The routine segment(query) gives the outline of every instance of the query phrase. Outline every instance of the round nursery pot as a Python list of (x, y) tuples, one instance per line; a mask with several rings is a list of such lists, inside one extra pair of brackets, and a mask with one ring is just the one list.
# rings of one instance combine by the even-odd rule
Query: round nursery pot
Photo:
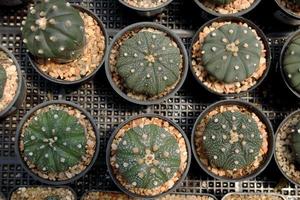
[[(1, 62), (0, 61), (0, 66), (2, 63), (5, 68), (6, 74), (10, 72), (10, 79), (6, 79), (3, 90), (4, 91), (3, 96), (0, 100), (0, 118), (3, 118), (11, 114), (17, 110), (19, 108), (20, 108), (26, 96), (26, 85), (25, 80), (22, 74), (20, 65), (18, 63), (14, 55), (6, 48), (0, 45), (0, 52), (3, 51), (5, 55), (6, 53), (6, 59)], [(16, 78), (17, 77), (16, 81), (12, 78)], [(15, 86), (16, 88), (13, 87)]]
[[(104, 44), (103, 49), (101, 49), (102, 54), (103, 54), (101, 59), (99, 63), (92, 72), (79, 79), (75, 80), (65, 80), (60, 78), (56, 78), (45, 72), (40, 67), (36, 57), (34, 56), (29, 52), (28, 55), (29, 60), (34, 69), (43, 77), (49, 81), (57, 84), (68, 85), (74, 85), (83, 83), (88, 81), (93, 78), (102, 66), (104, 62), (106, 56), (108, 44), (109, 43), (108, 39), (108, 35), (106, 31), (105, 27), (103, 23), (97, 15), (91, 11), (81, 6), (77, 5), (72, 5), (73, 7), (81, 12), (86, 14), (91, 17), (96, 22), (99, 27), (101, 31), (102, 37), (102, 41)], [(54, 63), (54, 62), (50, 64), (53, 65), (58, 65), (58, 66), (62, 65), (66, 65), (69, 63)], [(42, 60), (41, 63), (43, 64), (47, 64), (47, 61)], [(86, 52), (83, 56), (88, 56)], [(86, 65), (91, 65), (91, 63), (86, 63)], [(83, 58), (79, 58), (75, 60), (79, 60)], [(86, 45), (86, 47), (88, 46), (92, 46), (90, 45)], [(75, 61), (78, 63), (80, 62)]]
[[(207, 90), (212, 93), (219, 96), (230, 97), (237, 96), (241, 96), (255, 89), (264, 81), (268, 74), (270, 68), (271, 60), (271, 52), (269, 44), (267, 39), (264, 33), (252, 22), (244, 18), (238, 17), (220, 17), (209, 21), (202, 26), (200, 28), (197, 32), (193, 38), (189, 51), (189, 55), (190, 69), (193, 75), (199, 84)], [(253, 73), (245, 78), (244, 80), (230, 83), (227, 83), (222, 80), (219, 80), (206, 69), (201, 62), (204, 52), (202, 48), (204, 43), (204, 39), (207, 37), (213, 36), (217, 38), (215, 27), (219, 23), (217, 31), (218, 30), (226, 25), (221, 23), (239, 24), (240, 26), (245, 32), (247, 35), (251, 30), (255, 30), (256, 34), (260, 39), (255, 44), (255, 41), (251, 41), (242, 45), (241, 42), (238, 47), (241, 48), (245, 47), (244, 45), (250, 46), (254, 44), (257, 49), (260, 42), (261, 46), (261, 58), (258, 64), (259, 65)], [(219, 57), (218, 59), (223, 59), (218, 62), (224, 63), (224, 56), (230, 56), (226, 50), (223, 57)], [(246, 24), (251, 28), (247, 28), (240, 24)], [(246, 59), (251, 59), (250, 52)], [(240, 67), (232, 71), (238, 70), (242, 70), (242, 68)], [(227, 42), (231, 39), (222, 38), (225, 39)], [(232, 66), (228, 66), (227, 72), (229, 71), (229, 67), (234, 67)], [(248, 69), (252, 66), (249, 64)], [(214, 28), (211, 30), (208, 28)], [(239, 38), (234, 38), (237, 40)], [(214, 49), (210, 50), (213, 51)]]
[[(286, 24), (296, 26), (300, 25), (300, 6), (294, 5), (292, 4), (295, 4), (290, 1), (289, 3), (288, 0), (274, 0), (278, 6), (279, 10), (275, 11), (274, 15), (276, 19)], [(296, 10), (293, 10), (287, 7), (286, 5), (293, 6), (298, 10), (296, 14)]]
[[(115, 130), (110, 139), (107, 146), (106, 159), (108, 169), (111, 177), (114, 182), (122, 191), (128, 195), (137, 198), (150, 199), (160, 197), (176, 189), (185, 178), (189, 169), (191, 158), (191, 154), (189, 142), (185, 134), (182, 129), (168, 118), (153, 114), (146, 114), (133, 117), (123, 123)], [(146, 163), (147, 169), (149, 176), (145, 177), (143, 170), (139, 171), (138, 168), (139, 163)], [(135, 171), (131, 171), (129, 175), (123, 170), (130, 165), (135, 165), (138, 169)], [(155, 178), (155, 174), (156, 170), (160, 170), (166, 178), (164, 180)], [(141, 179), (150, 178), (149, 183), (147, 187), (143, 186), (139, 186), (140, 183), (139, 178)], [(133, 152), (132, 157), (127, 156), (123, 163), (120, 151), (125, 150), (129, 156), (131, 151)], [(174, 161), (174, 169), (169, 169), (168, 159), (171, 156)], [(159, 160), (157, 154), (160, 150), (164, 152), (162, 156), (164, 160)], [(146, 145), (145, 153), (140, 147), (138, 142), (141, 142)], [(163, 168), (158, 166), (159, 162), (164, 162)], [(160, 149), (165, 147), (165, 150)]]
[[(186, 78), (188, 70), (188, 57), (183, 43), (179, 37), (169, 29), (166, 27), (156, 23), (146, 22), (141, 22), (139, 23), (133, 24), (120, 31), (113, 39), (109, 48), (105, 63), (106, 75), (113, 89), (122, 97), (128, 101), (136, 104), (145, 105), (150, 105), (159, 103), (172, 96), (181, 88)], [(138, 56), (143, 56), (141, 51), (135, 50), (140, 48), (127, 48), (130, 53), (125, 52), (121, 54), (120, 51), (124, 51), (123, 46), (127, 45), (127, 42), (131, 41), (143, 33), (147, 34), (153, 34), (153, 41), (158, 47), (148, 45), (144, 46), (144, 40), (138, 41), (136, 45), (140, 46), (143, 48), (148, 48), (151, 50), (147, 51), (147, 56), (143, 57), (138, 61), (136, 60)], [(124, 70), (122, 70), (123, 76), (119, 73), (117, 65), (119, 60), (124, 59), (124, 57), (132, 57), (132, 62), (138, 62), (130, 65), (122, 66), (131, 73), (128, 79), (128, 76), (124, 76)], [(164, 83), (166, 87), (158, 93), (149, 95), (145, 92), (149, 88), (149, 85), (158, 90), (158, 80)], [(174, 70), (179, 74), (175, 81), (172, 74), (170, 74), (166, 66), (163, 65), (159, 62), (165, 62), (169, 69)], [(135, 76), (137, 74), (139, 75), (133, 84), (132, 82), (130, 88), (125, 83), (127, 80), (129, 82), (129, 78)], [(167, 47), (161, 45), (165, 45), (155, 40), (159, 37), (163, 37), (164, 42), (170, 41)], [(174, 51), (171, 58), (163, 54), (164, 51)], [(134, 92), (136, 84), (141, 87), (137, 89), (143, 88), (143, 91)], [(151, 52), (152, 47), (163, 49), (160, 51)], [(153, 61), (145, 60), (153, 54), (157, 56), (152, 56)], [(167, 82), (172, 79), (174, 81), (170, 84)], [(143, 71), (139, 71), (141, 67), (145, 67)], [(153, 69), (154, 72), (148, 72), (149, 69)], [(159, 33), (154, 32), (152, 33), (152, 30), (157, 31)], [(136, 67), (132, 70), (131, 66)], [(141, 66), (135, 66), (139, 64)]]
[[(274, 142), (273, 129), (270, 121), (261, 111), (252, 104), (236, 100), (224, 100), (213, 104), (201, 113), (194, 126), (191, 138), (192, 151), (197, 162), (202, 169), (211, 176), (217, 179), (228, 181), (241, 181), (251, 179), (255, 177), (265, 169), (269, 163), (273, 155), (274, 149)], [(248, 156), (241, 157), (241, 152)]]
[(86, 111), (79, 106), (71, 102), (58, 100), (56, 101), (50, 101), (40, 104), (29, 111), (23, 118), (19, 124), (16, 131), (15, 152), (23, 167), (31, 176), (42, 183), (54, 185), (61, 185), (73, 182), (86, 174), (91, 169), (97, 158), (99, 151), (100, 142), (98, 129), (93, 120), (92, 116)]

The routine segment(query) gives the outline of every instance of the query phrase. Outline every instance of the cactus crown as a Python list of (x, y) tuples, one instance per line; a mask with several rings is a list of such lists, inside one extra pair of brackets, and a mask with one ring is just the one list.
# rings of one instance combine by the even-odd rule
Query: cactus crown
[(152, 96), (157, 95), (164, 91), (167, 87), (172, 85), (179, 79), (180, 73), (180, 68), (182, 57), (179, 49), (170, 38), (162, 33), (156, 33), (148, 31), (141, 31), (124, 42), (120, 48), (119, 55), (116, 66), (118, 74), (123, 78), (127, 87), (137, 93)]
[(46, 200), (60, 200), (62, 199), (58, 196), (57, 195), (53, 196), (48, 196), (45, 198), (43, 199)]
[(292, 134), (291, 145), (292, 143), (292, 148), (294, 152), (295, 156), (295, 159), (298, 164), (300, 164), (300, 122), (298, 122), (294, 131)]
[(256, 70), (259, 66), (261, 54), (262, 47), (260, 41), (250, 28), (245, 26), (234, 23), (230, 24), (226, 24), (208, 34), (204, 39), (202, 50), (202, 59), (203, 67), (213, 76), (218, 80), (223, 82), (228, 83), (240, 82), (251, 76)]
[(291, 41), (285, 53), (283, 60), (283, 69), (288, 81), (292, 88), (293, 88), (298, 92), (300, 92), (300, 65), (299, 67), (300, 61), (300, 35), (299, 35), (294, 38)]
[(78, 119), (62, 110), (49, 110), (38, 114), (30, 121), (24, 132), (24, 153), (27, 159), (41, 171), (58, 173), (63, 172), (69, 168), (79, 163), (85, 154), (85, 144), (86, 146), (85, 130), (83, 126), (79, 123)]
[(235, 112), (225, 111), (227, 112), (220, 113), (212, 117), (209, 121), (205, 128), (203, 139), (203, 144), (209, 160), (209, 162), (218, 167), (227, 170), (233, 170), (240, 169), (249, 165), (254, 161), (259, 153), (262, 143), (262, 139), (258, 127), (256, 123), (251, 117), (252, 116), (239, 112)]
[(0, 63), (0, 99), (2, 98), (4, 94), (4, 90), (7, 79), (6, 71), (2, 65)]
[(300, 5), (300, 0), (287, 0), (295, 4)]
[(84, 23), (80, 15), (78, 10), (74, 9), (70, 4), (65, 2), (65, 0), (38, 0), (33, 7), (30, 8), (26, 21), (23, 22), (22, 34), (24, 39), (23, 41), (32, 55), (40, 58), (49, 59), (58, 62), (68, 62), (73, 60), (82, 55), (85, 43)]
[(228, 4), (233, 1), (235, 0), (209, 0), (210, 2), (220, 5)]
[(118, 146), (116, 156), (116, 161), (119, 171), (126, 181), (134, 187), (150, 189), (153, 188), (158, 187), (172, 178), (179, 168), (180, 162), (180, 152), (178, 143), (174, 136), (172, 135), (164, 129), (156, 125), (146, 125), (142, 127), (136, 127), (127, 131)]

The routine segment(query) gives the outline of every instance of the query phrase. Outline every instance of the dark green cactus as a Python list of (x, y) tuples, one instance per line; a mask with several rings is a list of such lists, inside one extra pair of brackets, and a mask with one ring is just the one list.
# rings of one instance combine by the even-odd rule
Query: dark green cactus
[(235, 0), (209, 0), (210, 2), (220, 5), (228, 4), (233, 1)]
[(293, 39), (291, 41), (285, 53), (283, 61), (283, 69), (288, 81), (292, 88), (293, 88), (298, 92), (300, 92), (300, 34)]
[(255, 34), (247, 27), (234, 23), (224, 25), (207, 35), (204, 40), (202, 50), (202, 62), (205, 69), (213, 76), (218, 80), (223, 82), (228, 83), (240, 82), (251, 76), (256, 70), (259, 66), (261, 55), (262, 48), (260, 42)]
[(84, 49), (85, 43), (84, 22), (80, 15), (78, 10), (74, 9), (70, 4), (65, 2), (65, 0), (38, 0), (33, 7), (30, 8), (26, 21), (23, 22), (22, 34), (27, 48), (31, 54), (39, 58), (50, 59), (57, 62), (68, 62), (73, 60), (82, 55)]
[(209, 160), (209, 162), (222, 169), (229, 170), (240, 169), (249, 165), (254, 161), (259, 153), (260, 149), (262, 145), (262, 139), (256, 122), (252, 119), (250, 115), (239, 112), (235, 112), (225, 111), (227, 112), (220, 113), (212, 117), (209, 121), (205, 128), (203, 139), (203, 144)]
[(43, 112), (36, 115), (29, 124), (24, 131), (24, 153), (28, 160), (38, 168), (39, 170), (49, 172), (65, 172), (68, 168), (80, 163), (81, 159), (85, 154), (86, 137), (85, 136), (85, 128), (79, 123), (78, 119), (61, 110), (48, 110), (50, 111)]
[(2, 65), (0, 63), (0, 99), (2, 98), (4, 94), (4, 90), (7, 79), (6, 71)]
[(293, 150), (295, 154), (295, 159), (298, 164), (300, 164), (300, 121), (296, 126), (296, 127), (292, 135), (292, 139), (291, 141), (293, 142), (291, 142)]
[(300, 5), (300, 0), (287, 0), (295, 4)]
[(116, 162), (120, 173), (125, 180), (134, 187), (149, 189), (158, 187), (172, 178), (179, 168), (180, 162), (180, 156), (179, 145), (175, 137), (164, 129), (156, 125), (146, 125), (142, 127), (136, 127), (127, 131), (118, 146), (116, 157)]
[(58, 196), (57, 195), (53, 196), (49, 196), (43, 199), (46, 200), (60, 200), (62, 199)]
[(124, 79), (126, 86), (134, 92), (152, 96), (159, 94), (164, 91), (167, 87), (172, 85), (179, 79), (180, 73), (180, 68), (182, 57), (179, 48), (174, 45), (170, 38), (163, 34), (146, 31), (141, 31), (124, 42), (120, 48), (120, 54), (117, 60), (117, 64), (116, 66), (118, 74)]

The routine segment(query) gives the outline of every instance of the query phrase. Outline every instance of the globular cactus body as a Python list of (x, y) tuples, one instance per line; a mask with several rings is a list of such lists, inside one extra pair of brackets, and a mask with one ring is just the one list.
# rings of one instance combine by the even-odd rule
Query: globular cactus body
[(206, 36), (203, 43), (202, 52), (202, 59), (203, 67), (213, 76), (218, 80), (223, 82), (228, 83), (240, 82), (251, 76), (256, 70), (259, 67), (262, 47), (260, 42), (255, 34), (247, 27), (234, 23), (224, 25), (213, 31)]
[(6, 72), (4, 68), (0, 63), (0, 99), (2, 98), (4, 94), (4, 90), (7, 79), (7, 77)]
[(299, 122), (296, 126), (296, 128), (294, 132), (293, 134), (292, 132), (292, 137), (291, 144), (293, 145), (291, 145), (295, 155), (295, 159), (298, 164), (300, 164), (300, 124)]
[(259, 153), (262, 143), (262, 139), (257, 125), (255, 121), (249, 115), (239, 112), (235, 112), (225, 111), (227, 112), (220, 113), (212, 117), (207, 124), (204, 132), (203, 141), (204, 148), (207, 154), (209, 161), (214, 165), (225, 170), (234, 170), (243, 168), (251, 164), (256, 158)]
[(80, 15), (78, 10), (74, 9), (71, 5), (63, 0), (38, 0), (33, 7), (30, 8), (26, 21), (23, 22), (22, 33), (24, 40), (23, 40), (27, 48), (31, 54), (39, 58), (50, 59), (57, 62), (69, 62), (77, 58), (82, 55), (84, 49), (85, 43), (84, 22)]
[(120, 173), (126, 180), (130, 184), (134, 187), (149, 189), (158, 187), (172, 178), (179, 168), (180, 162), (180, 156), (179, 145), (174, 136), (172, 135), (164, 129), (156, 125), (144, 125), (146, 126), (133, 128), (127, 131), (117, 147), (116, 160)]
[(233, 1), (235, 0), (209, 0), (210, 2), (220, 5), (228, 4)]
[(141, 31), (124, 42), (120, 48), (119, 55), (116, 66), (118, 74), (123, 78), (125, 83), (128, 88), (137, 93), (152, 96), (157, 95), (164, 91), (169, 86), (173, 85), (179, 78), (180, 74), (181, 54), (179, 49), (170, 38), (161, 33), (156, 33), (148, 31)]
[(283, 63), (283, 69), (287, 78), (287, 80), (291, 86), (293, 88), (298, 92), (300, 92), (300, 36), (296, 36), (290, 43), (288, 48), (284, 56)]
[(38, 168), (39, 170), (49, 172), (56, 172), (54, 173), (62, 172), (79, 163), (85, 154), (86, 137), (85, 136), (85, 129), (74, 116), (69, 115), (66, 111), (58, 110), (49, 110), (36, 115), (24, 130), (24, 153), (28, 160)]

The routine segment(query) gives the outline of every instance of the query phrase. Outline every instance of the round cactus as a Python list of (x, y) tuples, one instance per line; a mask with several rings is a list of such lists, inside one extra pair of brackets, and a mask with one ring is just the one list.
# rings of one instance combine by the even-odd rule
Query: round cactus
[(170, 38), (162, 33), (156, 33), (148, 31), (141, 31), (124, 42), (120, 48), (119, 55), (116, 66), (118, 74), (121, 76), (128, 88), (137, 93), (152, 96), (159, 94), (165, 90), (169, 86), (173, 85), (180, 77), (180, 67), (182, 59), (181, 54), (179, 49)]
[(7, 79), (6, 71), (2, 65), (0, 63), (0, 99), (2, 98), (4, 94), (4, 90)]
[(300, 34), (293, 39), (292, 40), (289, 45), (284, 56), (283, 63), (283, 69), (287, 78), (287, 80), (291, 86), (293, 88), (298, 92), (300, 92)]
[(171, 179), (178, 170), (180, 165), (180, 154), (179, 145), (175, 137), (164, 129), (156, 125), (144, 125), (146, 126), (133, 128), (127, 131), (118, 146), (116, 154), (116, 162), (120, 173), (125, 180), (134, 187), (140, 188), (151, 189), (159, 186)]
[(205, 128), (203, 139), (203, 144), (209, 160), (209, 162), (216, 166), (225, 170), (233, 170), (240, 169), (249, 165), (254, 161), (259, 153), (262, 143), (262, 139), (258, 127), (256, 123), (251, 117), (252, 116), (239, 112), (235, 112), (225, 111), (227, 112), (220, 113), (212, 117), (209, 121)]
[(300, 5), (300, 0), (287, 0), (295, 4)]
[(53, 196), (49, 196), (43, 199), (46, 200), (60, 200), (62, 199), (58, 196), (57, 195)]
[(50, 59), (56, 62), (69, 62), (77, 58), (82, 55), (84, 49), (85, 43), (84, 22), (80, 15), (78, 10), (74, 9), (71, 5), (63, 0), (38, 0), (33, 7), (30, 8), (26, 21), (23, 22), (22, 34), (24, 39), (23, 41), (31, 54), (37, 57), (45, 59)]
[(228, 83), (240, 82), (251, 76), (256, 70), (259, 66), (261, 55), (262, 48), (259, 41), (257, 37), (250, 28), (245, 26), (234, 23), (224, 25), (208, 34), (204, 39), (202, 50), (202, 59), (203, 67), (213, 76), (218, 80), (223, 82)]
[(233, 1), (235, 0), (209, 0), (210, 2), (220, 5), (228, 4)]
[(298, 164), (300, 164), (300, 121), (296, 126), (296, 128), (292, 135), (292, 141), (291, 139), (292, 148), (295, 154), (295, 159)]
[(85, 155), (85, 146), (86, 144), (85, 129), (74, 116), (69, 115), (66, 111), (60, 110), (49, 110), (38, 114), (33, 118), (24, 130), (24, 153), (27, 159), (39, 169), (42, 171), (59, 173), (65, 171), (71, 167), (81, 162), (81, 158)]

